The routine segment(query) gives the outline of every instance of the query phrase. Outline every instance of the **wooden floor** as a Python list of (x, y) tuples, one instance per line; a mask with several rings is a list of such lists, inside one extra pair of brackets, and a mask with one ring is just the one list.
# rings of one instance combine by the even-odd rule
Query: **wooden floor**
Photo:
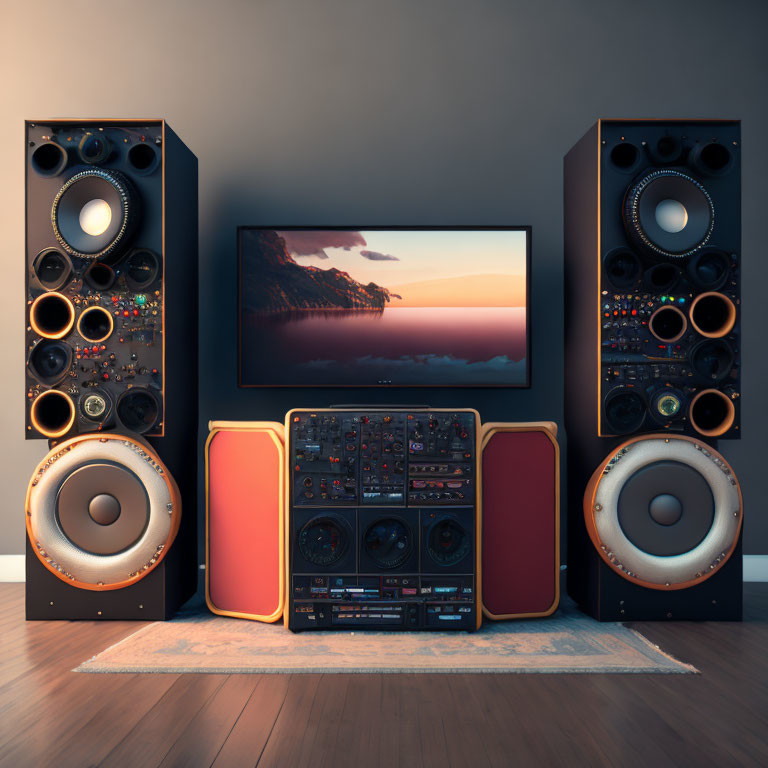
[(137, 623), (25, 623), (23, 609), (23, 584), (1, 584), (0, 589), (0, 767), (183, 766), (427, 766), (768, 766), (768, 584), (745, 585), (746, 618), (744, 624), (680, 623), (633, 625), (665, 650), (701, 669), (702, 675), (200, 675), (75, 674), (71, 668), (139, 628)]

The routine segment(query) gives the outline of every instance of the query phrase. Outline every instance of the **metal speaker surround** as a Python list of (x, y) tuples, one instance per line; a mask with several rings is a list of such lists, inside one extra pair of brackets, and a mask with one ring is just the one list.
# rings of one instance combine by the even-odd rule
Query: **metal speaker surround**
[(732, 469), (717, 451), (695, 439), (681, 436), (651, 435), (636, 437), (624, 443), (602, 462), (591, 478), (584, 497), (584, 515), (588, 534), (600, 557), (620, 576), (642, 586), (659, 590), (675, 590), (689, 588), (709, 578), (728, 560), (738, 543), (743, 517), (741, 490)]
[(134, 584), (152, 571), (165, 556), (178, 531), (181, 515), (180, 495), (175, 482), (162, 462), (150, 447), (137, 439), (117, 434), (76, 436), (54, 447), (37, 467), (29, 484), (26, 501), (26, 523), (29, 540), (36, 555), (45, 568), (67, 584), (86, 590), (115, 590)]
[(706, 188), (690, 175), (673, 169), (655, 169), (644, 175), (630, 187), (624, 200), (623, 213), (625, 227), (630, 240), (659, 257), (670, 258), (683, 258), (695, 253), (707, 243), (712, 233), (715, 215), (714, 205)]
[[(134, 186), (121, 172), (95, 167), (77, 173), (67, 180), (55, 196), (51, 212), (51, 221), (56, 239), (69, 254), (87, 259), (103, 258), (122, 246), (130, 237), (136, 224), (138, 201)], [(104, 204), (110, 213), (97, 230), (87, 231), (84, 215), (93, 203)]]

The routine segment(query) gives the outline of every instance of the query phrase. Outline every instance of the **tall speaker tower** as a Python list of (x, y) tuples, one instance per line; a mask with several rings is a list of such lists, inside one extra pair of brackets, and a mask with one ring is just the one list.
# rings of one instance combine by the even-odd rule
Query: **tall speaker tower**
[(196, 589), (195, 524), (197, 389), (197, 159), (162, 119), (27, 121), (25, 140), (26, 186), (26, 376), (24, 393), (26, 438), (48, 439), (51, 451), (33, 473), (27, 497), (27, 617), (32, 619), (165, 618)]
[(566, 425), (568, 444), (569, 593), (586, 609), (600, 619), (735, 619), (741, 617), (741, 493), (734, 473), (716, 449), (716, 440), (740, 437), (740, 309), (741, 246), (740, 227), (740, 125), (738, 121), (599, 120), (565, 157)]

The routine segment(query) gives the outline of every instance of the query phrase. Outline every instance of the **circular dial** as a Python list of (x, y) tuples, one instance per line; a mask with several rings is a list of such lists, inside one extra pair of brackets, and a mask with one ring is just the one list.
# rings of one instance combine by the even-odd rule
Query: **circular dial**
[(364, 544), (366, 552), (379, 567), (389, 569), (399, 567), (407, 560), (412, 550), (412, 539), (409, 528), (404, 522), (396, 518), (388, 518), (375, 521), (369, 526), (365, 533)]
[(344, 555), (348, 547), (349, 537), (346, 524), (339, 518), (329, 516), (315, 517), (305, 524), (299, 534), (298, 541), (301, 554), (309, 562), (320, 567), (328, 567), (338, 562)]
[(470, 541), (463, 527), (456, 519), (448, 517), (437, 521), (428, 530), (428, 552), (435, 562), (442, 566), (449, 566), (457, 564), (470, 553)]

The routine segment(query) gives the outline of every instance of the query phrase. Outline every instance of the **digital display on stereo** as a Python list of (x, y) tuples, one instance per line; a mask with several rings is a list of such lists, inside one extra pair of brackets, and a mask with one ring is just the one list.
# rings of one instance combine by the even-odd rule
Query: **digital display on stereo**
[(289, 446), (289, 602), (285, 620), (291, 630), (375, 626), (379, 629), (476, 629), (479, 614), (476, 590), (478, 523), (476, 504), (478, 416), (475, 411), (430, 409), (392, 410), (323, 409), (316, 411), (291, 411), (287, 418)]

